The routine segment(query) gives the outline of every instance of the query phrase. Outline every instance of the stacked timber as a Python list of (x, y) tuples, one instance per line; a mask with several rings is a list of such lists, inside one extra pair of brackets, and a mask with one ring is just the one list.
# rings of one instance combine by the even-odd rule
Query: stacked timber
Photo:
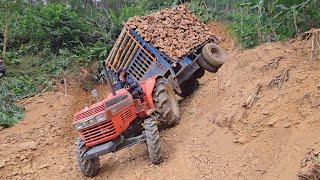
[(203, 23), (195, 16), (192, 13), (185, 5), (181, 5), (168, 9), (164, 9), (160, 11), (144, 16), (139, 17), (137, 16), (130, 18), (126, 24), (130, 28), (134, 29), (145, 41), (149, 42), (156, 48), (167, 55), (174, 60), (183, 56), (190, 52), (193, 49), (209, 39), (215, 37), (208, 27)]
[(146, 41), (173, 60), (180, 58), (187, 54), (193, 49), (204, 43), (206, 41), (210, 39), (217, 39), (207, 26), (191, 13), (183, 4), (169, 9), (164, 9), (158, 12), (152, 13), (146, 16), (137, 17), (139, 16), (131, 17), (125, 25), (106, 60), (107, 67), (115, 70), (121, 67), (127, 68), (139, 48), (139, 44), (133, 39), (127, 29), (133, 29)]

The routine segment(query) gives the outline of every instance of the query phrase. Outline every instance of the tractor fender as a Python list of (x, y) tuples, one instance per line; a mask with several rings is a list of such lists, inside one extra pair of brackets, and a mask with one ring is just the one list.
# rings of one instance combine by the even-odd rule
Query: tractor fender
[(141, 83), (141, 87), (145, 95), (145, 99), (147, 102), (150, 108), (151, 109), (155, 109), (155, 106), (153, 100), (153, 95), (152, 97), (153, 92), (156, 82), (156, 77), (154, 76), (152, 77), (147, 79)]

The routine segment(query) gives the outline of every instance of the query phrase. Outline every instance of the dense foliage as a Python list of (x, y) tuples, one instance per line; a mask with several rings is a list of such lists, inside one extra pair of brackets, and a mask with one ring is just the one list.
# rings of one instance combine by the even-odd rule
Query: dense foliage
[(192, 10), (200, 16), (203, 20), (207, 21), (212, 19), (216, 19), (225, 21), (231, 32), (241, 45), (245, 48), (252, 47), (261, 43), (285, 39), (292, 37), (305, 31), (320, 26), (320, 1), (316, 0), (244, 0), (240, 1), (236, 0), (193, 0), (190, 6)]
[(8, 44), (7, 51), (4, 57), (8, 69), (6, 77), (0, 79), (0, 125), (7, 127), (12, 125), (23, 117), (23, 109), (15, 104), (16, 100), (47, 90), (52, 86), (52, 79), (63, 77), (63, 72), (73, 70), (76, 74), (78, 67), (91, 65), (95, 61), (101, 61), (106, 57), (120, 30), (123, 23), (130, 17), (136, 15), (142, 15), (148, 12), (172, 5), (174, 0), (159, 0), (158, 2), (147, 0), (130, 1), (126, 0), (82, 1), (75, 0), (53, 1), (47, 1), (46, 5), (43, 1), (10, 1), (0, 0), (0, 27), (2, 27), (0, 34), (0, 48), (2, 49), (4, 45), (6, 23), (8, 23)]

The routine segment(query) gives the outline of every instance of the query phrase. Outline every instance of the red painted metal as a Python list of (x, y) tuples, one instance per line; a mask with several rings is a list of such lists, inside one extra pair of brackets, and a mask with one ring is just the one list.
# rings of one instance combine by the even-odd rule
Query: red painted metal
[[(121, 134), (129, 127), (131, 122), (135, 120), (138, 116), (142, 118), (148, 116), (156, 109), (153, 103), (152, 94), (156, 81), (155, 76), (144, 81), (140, 84), (143, 90), (144, 94), (143, 101), (138, 100), (134, 100), (129, 92), (124, 89), (118, 90), (114, 96), (110, 93), (107, 98), (93, 105), (78, 112), (74, 116), (74, 120), (73, 124), (79, 123), (80, 121), (92, 118), (104, 112), (106, 118), (103, 122), (93, 125), (79, 131), (78, 132), (81, 139), (86, 143), (86, 147), (91, 147), (95, 145), (101, 144), (116, 138)], [(119, 97), (127, 97), (120, 102), (114, 104), (109, 107), (106, 107), (106, 103)]]

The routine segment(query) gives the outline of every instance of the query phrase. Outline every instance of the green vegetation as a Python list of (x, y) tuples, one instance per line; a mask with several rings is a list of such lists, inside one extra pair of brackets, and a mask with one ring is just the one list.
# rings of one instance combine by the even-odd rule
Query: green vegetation
[(320, 2), (316, 0), (244, 0), (240, 1), (236, 0), (193, 0), (189, 7), (205, 21), (207, 21), (215, 19), (224, 21), (227, 25), (233, 35), (244, 48), (249, 48), (257, 45), (261, 43), (281, 40), (293, 37), (296, 35), (308, 30), (311, 28), (315, 28), (320, 26)]
[[(9, 127), (23, 117), (24, 113), (23, 109), (15, 104), (16, 100), (49, 90), (53, 84), (53, 79), (62, 79), (66, 71), (74, 73), (79, 72), (79, 68), (89, 66), (95, 62), (101, 62), (107, 56), (121, 29), (122, 24), (131, 16), (144, 14), (174, 5), (178, 0), (102, 0), (98, 1), (92, 0), (49, 0), (45, 1), (41, 0), (23, 1), (0, 0), (0, 48), (4, 50), (2, 57), (8, 68), (6, 77), (0, 79), (0, 126)], [(295, 35), (313, 27), (320, 27), (320, 15), (319, 10), (320, 2), (316, 0), (274, 0), (269, 1), (247, 0), (192, 0), (187, 6), (205, 22), (216, 19), (225, 21), (233, 35), (243, 47), (252, 47), (260, 43), (284, 39)]]
[(6, 77), (0, 78), (0, 126), (9, 127), (23, 117), (24, 113), (23, 109), (15, 104), (16, 100), (49, 90), (53, 84), (52, 80), (62, 78), (65, 71), (71, 71), (76, 74), (80, 67), (90, 66), (93, 62), (102, 61), (108, 54), (121, 29), (122, 24), (130, 17), (136, 15), (142, 15), (161, 8), (171, 6), (174, 0), (160, 0), (156, 2), (149, 0), (128, 1), (124, 0), (78, 1), (79, 0), (48, 1), (45, 5), (42, 0), (24, 1), (18, 1), (0, 0), (0, 48), (6, 47), (3, 57), (8, 68)]

